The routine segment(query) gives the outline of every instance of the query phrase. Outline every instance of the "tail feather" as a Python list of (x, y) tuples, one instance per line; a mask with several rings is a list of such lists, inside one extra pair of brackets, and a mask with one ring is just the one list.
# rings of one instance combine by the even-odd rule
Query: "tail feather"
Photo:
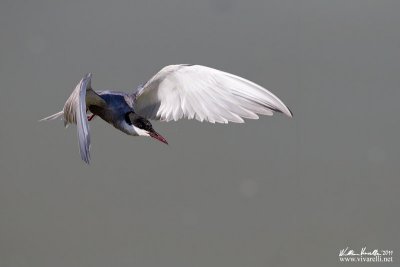
[(58, 118), (62, 116), (63, 116), (64, 112), (62, 111), (59, 112), (44, 118), (40, 120), (39, 121), (39, 122), (44, 121), (53, 120)]

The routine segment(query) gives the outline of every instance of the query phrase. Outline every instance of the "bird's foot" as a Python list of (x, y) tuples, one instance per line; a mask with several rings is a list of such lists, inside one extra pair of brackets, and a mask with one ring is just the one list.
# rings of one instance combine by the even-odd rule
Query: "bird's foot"
[(88, 121), (91, 121), (95, 116), (95, 114), (91, 114), (93, 115), (87, 117)]

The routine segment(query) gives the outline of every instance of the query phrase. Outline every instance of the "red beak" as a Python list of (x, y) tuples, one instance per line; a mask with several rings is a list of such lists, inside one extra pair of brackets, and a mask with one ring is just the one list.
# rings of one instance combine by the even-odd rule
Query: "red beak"
[(149, 132), (149, 135), (153, 138), (159, 140), (159, 141), (164, 143), (168, 145), (168, 143), (166, 139), (161, 135), (158, 133), (154, 131), (155, 132)]

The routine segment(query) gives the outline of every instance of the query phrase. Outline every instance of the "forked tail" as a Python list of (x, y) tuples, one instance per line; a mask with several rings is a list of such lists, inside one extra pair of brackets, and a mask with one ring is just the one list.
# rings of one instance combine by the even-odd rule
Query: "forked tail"
[(53, 120), (58, 118), (62, 116), (63, 116), (64, 112), (62, 111), (59, 112), (44, 118), (40, 120), (39, 121), (39, 122), (44, 121)]

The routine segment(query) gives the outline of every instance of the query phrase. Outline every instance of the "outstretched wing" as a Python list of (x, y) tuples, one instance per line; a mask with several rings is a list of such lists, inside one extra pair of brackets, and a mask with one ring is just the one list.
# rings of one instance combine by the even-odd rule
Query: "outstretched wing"
[(136, 113), (146, 118), (150, 119), (167, 121), (178, 120), (182, 118), (195, 119), (201, 121), (205, 120), (213, 123), (244, 122), (242, 118), (255, 119), (259, 119), (257, 114), (268, 115), (272, 115), (274, 111), (283, 113), (292, 118), (292, 113), (280, 99), (266, 89), (250, 81), (235, 75), (211, 68), (198, 65), (171, 65), (165, 67), (154, 76), (142, 87), (137, 90), (135, 94), (134, 108)]
[(69, 124), (77, 124), (77, 132), (78, 138), (81, 157), (88, 165), (90, 161), (90, 134), (88, 122), (87, 117), (87, 106), (93, 105), (102, 106), (102, 107), (106, 106), (106, 102), (92, 89), (91, 84), (91, 73), (89, 73), (80, 81), (66, 102), (63, 109), (64, 119), (65, 125)]

